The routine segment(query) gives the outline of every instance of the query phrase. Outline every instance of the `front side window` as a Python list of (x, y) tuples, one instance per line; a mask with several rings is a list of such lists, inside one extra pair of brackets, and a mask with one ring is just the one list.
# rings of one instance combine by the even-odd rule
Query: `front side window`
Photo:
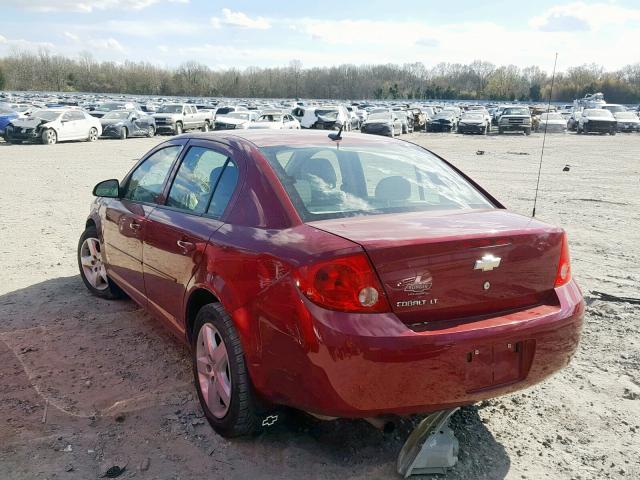
[(204, 213), (207, 209), (212, 192), (218, 183), (219, 179), (228, 160), (227, 156), (212, 150), (200, 147), (191, 147), (185, 156), (181, 164), (168, 196), (166, 205), (196, 213)]
[(364, 215), (418, 211), (474, 209), (494, 208), (493, 204), (467, 181), (445, 163), (424, 149), (409, 144), (405, 145), (364, 146), (316, 147), (311, 146), (297, 148), (282, 146), (261, 148), (262, 152), (274, 168), (293, 203), (304, 221), (308, 221)]
[(123, 197), (129, 200), (150, 203), (155, 203), (162, 190), (165, 181), (173, 163), (181, 150), (181, 146), (175, 145), (159, 150), (146, 159), (131, 175), (127, 184)]

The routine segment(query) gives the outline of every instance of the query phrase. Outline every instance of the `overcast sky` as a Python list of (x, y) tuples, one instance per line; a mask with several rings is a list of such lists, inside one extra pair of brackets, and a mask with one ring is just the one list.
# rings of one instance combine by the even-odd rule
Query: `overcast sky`
[(489, 2), (475, 0), (433, 1), (426, 0), (330, 2), (326, 1), (238, 0), (227, 2), (199, 0), (0, 0), (0, 56), (8, 55), (14, 49), (37, 49), (44, 46), (53, 53), (75, 56), (89, 50), (97, 60), (143, 60), (162, 65), (175, 66), (187, 60), (195, 60), (214, 68), (285, 65), (294, 58), (302, 61), (304, 67), (333, 65), (343, 63), (400, 63), (420, 61), (429, 67), (443, 61), (467, 63), (477, 59), (490, 61), (496, 64), (537, 65), (548, 71), (552, 69), (554, 53), (559, 52), (558, 69), (595, 62), (610, 70), (640, 61), (640, 0), (585, 2), (520, 1), (504, 0)]

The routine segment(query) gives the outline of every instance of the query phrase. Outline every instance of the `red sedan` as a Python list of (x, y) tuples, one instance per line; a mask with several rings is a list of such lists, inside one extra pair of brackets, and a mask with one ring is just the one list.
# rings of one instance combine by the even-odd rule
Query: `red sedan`
[(191, 347), (196, 389), (209, 423), (221, 434), (231, 436), (252, 433), (276, 405), (292, 406), (317, 416), (361, 418), (431, 412), (513, 392), (538, 382), (566, 366), (577, 347), (585, 304), (571, 273), (566, 234), (560, 228), (511, 212), (454, 166), (423, 148), (407, 142), (357, 134), (334, 140), (324, 132), (255, 131), (181, 135), (159, 145), (141, 159), (123, 181), (107, 180), (94, 187), (96, 198), (79, 243), (78, 260), (83, 281), (92, 293), (105, 298), (129, 296), (163, 322)]

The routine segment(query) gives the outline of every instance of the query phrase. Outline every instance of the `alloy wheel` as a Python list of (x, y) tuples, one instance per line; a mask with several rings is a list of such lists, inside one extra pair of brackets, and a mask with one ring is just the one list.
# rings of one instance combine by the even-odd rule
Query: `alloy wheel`
[(88, 237), (83, 241), (80, 251), (80, 261), (83, 273), (88, 282), (97, 290), (105, 290), (109, 287), (107, 274), (102, 257), (102, 252), (99, 240), (96, 238)]
[(197, 370), (200, 389), (209, 411), (217, 418), (223, 418), (229, 410), (232, 386), (228, 355), (226, 346), (218, 330), (211, 323), (204, 323), (198, 334), (196, 352)]

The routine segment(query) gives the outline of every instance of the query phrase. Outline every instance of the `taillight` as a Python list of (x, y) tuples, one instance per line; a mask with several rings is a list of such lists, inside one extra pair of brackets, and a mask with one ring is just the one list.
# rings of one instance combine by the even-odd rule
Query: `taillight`
[(297, 276), (297, 284), (301, 291), (308, 299), (317, 304), (328, 309), (349, 312), (388, 312), (390, 308), (378, 279), (368, 259), (364, 253), (357, 254), (318, 262), (298, 269)]
[(570, 258), (568, 244), (567, 234), (563, 232), (561, 252), (554, 286), (557, 287), (564, 285), (570, 281), (571, 277)]

